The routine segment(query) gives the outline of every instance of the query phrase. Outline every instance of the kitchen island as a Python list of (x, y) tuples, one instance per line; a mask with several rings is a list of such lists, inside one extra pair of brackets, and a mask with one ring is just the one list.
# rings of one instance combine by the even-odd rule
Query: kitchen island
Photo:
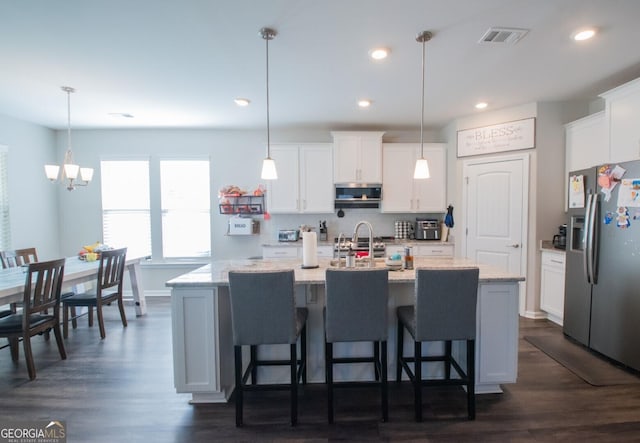
[[(177, 392), (192, 394), (192, 403), (226, 402), (234, 389), (233, 367), (234, 363), (229, 297), (228, 270), (248, 270), (255, 271), (285, 269), (295, 269), (296, 305), (309, 308), (307, 362), (309, 383), (321, 383), (325, 382), (324, 363), (324, 337), (323, 318), (325, 271), (330, 265), (330, 259), (320, 259), (318, 269), (301, 269), (300, 259), (273, 260), (227, 260), (217, 261), (166, 282), (172, 289), (172, 329), (174, 372), (174, 384)], [(476, 353), (476, 393), (502, 392), (500, 384), (515, 383), (517, 374), (518, 330), (518, 304), (519, 282), (525, 279), (487, 265), (477, 264), (467, 259), (453, 258), (416, 258), (415, 267), (455, 269), (460, 267), (479, 266), (480, 278), (478, 293)], [(414, 293), (415, 270), (389, 271), (389, 299), (388, 374), (395, 374), (396, 346), (396, 306), (412, 304)], [(352, 379), (368, 380), (374, 378), (370, 365), (345, 365), (335, 370), (335, 380)], [(288, 368), (266, 368), (259, 374), (260, 382), (288, 382)], [(370, 343), (339, 343), (334, 350), (337, 357), (343, 353), (367, 355), (370, 351)], [(272, 358), (282, 358), (288, 356), (288, 344), (260, 348), (260, 355)], [(442, 353), (442, 343), (431, 343), (423, 348), (429, 353)], [(462, 344), (454, 343), (454, 352), (459, 360), (464, 361), (465, 350)], [(438, 376), (441, 371), (441, 366), (430, 364), (423, 373)], [(412, 347), (411, 340), (405, 340), (405, 346)], [(384, 262), (378, 262), (376, 266), (384, 266)]]

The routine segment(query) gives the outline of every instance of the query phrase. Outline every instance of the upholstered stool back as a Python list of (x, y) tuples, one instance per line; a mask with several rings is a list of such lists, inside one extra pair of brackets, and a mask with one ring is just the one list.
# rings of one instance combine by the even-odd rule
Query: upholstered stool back
[(230, 271), (229, 276), (233, 335), (234, 345), (287, 344), (296, 343), (299, 330), (295, 308), (294, 285), (294, 271), (290, 270), (280, 271), (248, 272), (242, 271)]
[(415, 340), (419, 341), (450, 340), (466, 340), (475, 339), (476, 333), (476, 314), (478, 279), (478, 268), (468, 268), (464, 269), (416, 269), (415, 332)]
[(376, 341), (382, 341), (387, 339), (388, 332), (388, 271), (384, 269), (364, 269), (327, 269), (326, 274), (326, 312), (325, 325), (327, 342)]

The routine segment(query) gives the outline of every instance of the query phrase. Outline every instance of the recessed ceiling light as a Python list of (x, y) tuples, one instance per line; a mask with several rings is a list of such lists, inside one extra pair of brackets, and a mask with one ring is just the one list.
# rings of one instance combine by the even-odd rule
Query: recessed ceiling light
[(596, 32), (597, 31), (593, 28), (588, 28), (584, 29), (581, 29), (572, 34), (572, 38), (576, 41), (583, 41), (588, 40), (595, 36)]
[(236, 105), (244, 107), (244, 106), (248, 106), (250, 102), (251, 101), (245, 98), (237, 98), (233, 100), (236, 104)]
[(360, 99), (362, 100), (358, 100), (358, 106), (361, 108), (366, 108), (370, 106), (371, 105), (371, 101), (367, 99)]
[(390, 51), (388, 48), (375, 48), (369, 51), (369, 55), (372, 59), (376, 60), (380, 60), (384, 59), (389, 55)]
[(484, 102), (479, 102), (475, 104), (475, 108), (478, 109), (484, 109), (488, 107), (488, 103)]

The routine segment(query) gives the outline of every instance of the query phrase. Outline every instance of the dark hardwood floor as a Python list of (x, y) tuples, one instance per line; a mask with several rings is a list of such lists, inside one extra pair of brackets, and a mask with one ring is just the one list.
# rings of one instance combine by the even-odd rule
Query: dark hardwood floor
[(169, 303), (167, 299), (150, 299), (148, 303), (148, 316), (136, 318), (132, 306), (127, 307), (129, 326), (122, 328), (115, 306), (106, 310), (107, 339), (100, 341), (98, 327), (88, 328), (84, 318), (66, 341), (68, 360), (60, 361), (54, 340), (34, 339), (34, 354), (38, 378), (30, 383), (22, 354), (18, 365), (12, 364), (8, 347), (0, 351), (0, 425), (15, 420), (46, 419), (66, 421), (68, 442), (154, 442), (265, 441), (321, 441), (344, 440), (408, 441), (539, 442), (560, 441), (607, 442), (640, 441), (640, 384), (603, 387), (592, 387), (523, 339), (524, 335), (561, 334), (561, 329), (550, 322), (521, 319), (518, 384), (504, 385), (504, 393), (477, 396), (477, 420), (467, 422), (464, 393), (425, 389), (424, 423), (413, 422), (411, 389), (408, 384), (390, 384), (390, 419), (388, 423), (380, 423), (377, 390), (340, 390), (336, 392), (336, 424), (329, 426), (326, 421), (325, 388), (321, 385), (307, 385), (300, 393), (299, 425), (292, 429), (288, 423), (288, 398), (285, 392), (247, 393), (245, 405), (245, 428), (234, 428), (234, 403), (196, 406), (188, 404), (190, 396), (176, 393), (173, 387)]

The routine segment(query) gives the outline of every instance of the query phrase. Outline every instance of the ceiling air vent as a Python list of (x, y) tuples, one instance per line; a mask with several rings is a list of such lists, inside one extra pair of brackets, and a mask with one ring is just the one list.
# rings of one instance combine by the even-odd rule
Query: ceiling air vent
[(488, 29), (482, 37), (478, 42), (479, 43), (513, 44), (516, 43), (528, 33), (528, 29), (508, 28), (503, 28), (493, 27)]

